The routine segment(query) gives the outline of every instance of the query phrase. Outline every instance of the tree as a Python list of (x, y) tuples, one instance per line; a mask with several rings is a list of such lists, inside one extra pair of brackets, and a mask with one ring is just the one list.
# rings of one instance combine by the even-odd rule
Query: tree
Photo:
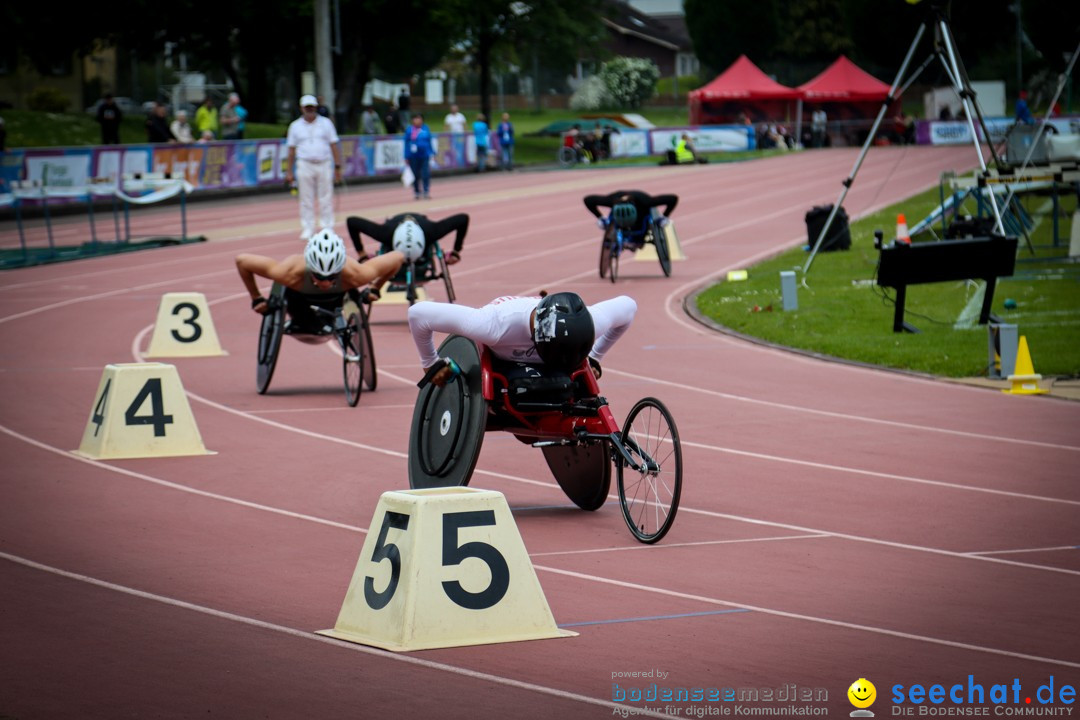
[(781, 22), (782, 31), (778, 46), (778, 51), (790, 60), (815, 60), (831, 62), (840, 54), (851, 55), (855, 45), (848, 31), (848, 26), (844, 19), (841, 0), (790, 0)]
[(777, 0), (756, 0), (752, 3), (741, 0), (684, 0), (684, 9), (687, 27), (697, 56), (701, 62), (714, 72), (723, 70), (744, 53), (758, 63), (773, 57), (780, 39), (780, 26)]

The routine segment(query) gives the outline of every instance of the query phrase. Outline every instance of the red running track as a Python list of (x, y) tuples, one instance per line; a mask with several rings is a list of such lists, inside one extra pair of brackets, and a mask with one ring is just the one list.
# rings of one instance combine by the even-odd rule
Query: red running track
[[(893, 685), (1020, 682), (1025, 698), (1053, 675), (1057, 687), (1080, 681), (1080, 565), (1079, 404), (1042, 397), (1019, 397), (905, 375), (826, 362), (717, 335), (684, 315), (682, 300), (726, 272), (804, 241), (806, 209), (833, 201), (857, 154), (840, 148), (740, 164), (488, 175), (435, 181), (435, 200), (414, 204), (398, 185), (352, 188), (338, 196), (339, 233), (348, 213), (380, 217), (413, 207), (433, 216), (467, 211), (473, 220), (462, 261), (452, 273), (460, 302), (476, 305), (501, 294), (572, 288), (591, 301), (626, 292), (639, 303), (638, 320), (605, 362), (604, 391), (620, 421), (636, 398), (654, 394), (672, 408), (684, 443), (684, 495), (677, 523), (660, 546), (642, 547), (625, 530), (615, 498), (591, 515), (569, 505), (535, 450), (496, 433), (486, 438), (473, 485), (505, 493), (557, 621), (579, 637), (392, 655), (312, 634), (333, 625), (380, 494), (407, 486), (405, 452), (419, 369), (400, 305), (375, 308), (379, 388), (350, 410), (342, 400), (339, 359), (324, 347), (285, 341), (270, 394), (256, 395), (253, 374), (257, 325), (231, 262), (240, 250), (281, 256), (299, 249), (296, 202), (285, 196), (199, 203), (189, 207), (190, 228), (210, 242), (7, 272), (0, 286), (0, 450), (5, 458), (0, 499), (0, 715), (21, 718), (119, 717), (350, 718), (392, 715), (443, 717), (606, 717), (634, 703), (613, 702), (614, 685), (683, 688), (822, 688), (829, 699), (797, 706), (847, 714), (846, 688), (861, 676), (877, 684), (877, 716), (889, 715)], [(98, 462), (74, 457), (105, 364), (136, 361), (148, 342), (160, 296), (171, 291), (203, 292), (228, 357), (175, 360), (204, 440), (215, 455)], [(687, 257), (666, 280), (655, 263), (625, 262), (615, 287), (597, 277), (598, 235), (580, 197), (627, 186), (680, 195), (675, 218)], [(855, 217), (934, 185), (942, 171), (971, 169), (971, 149), (906, 148), (871, 151), (845, 204)], [(791, 702), (668, 702), (680, 717), (748, 707), (770, 712)], [(161, 234), (175, 218), (175, 207), (136, 213), (135, 234)], [(84, 217), (58, 220), (57, 242), (85, 233)], [(10, 223), (0, 227), (0, 245), (16, 242)], [(645, 670), (667, 673), (654, 679), (621, 675)]]

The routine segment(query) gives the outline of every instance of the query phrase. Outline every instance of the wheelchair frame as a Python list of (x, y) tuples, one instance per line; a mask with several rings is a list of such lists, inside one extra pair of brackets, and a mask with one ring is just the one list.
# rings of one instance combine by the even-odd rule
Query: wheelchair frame
[[(599, 274), (602, 279), (608, 277), (613, 284), (617, 279), (620, 256), (626, 248), (627, 243), (631, 242), (630, 232), (615, 225), (615, 236), (612, 241), (604, 237), (602, 241), (599, 262)], [(671, 259), (666, 234), (663, 228), (658, 225), (657, 218), (657, 212), (654, 208), (643, 232), (642, 245), (653, 244), (662, 270), (666, 278), (671, 276)], [(609, 221), (613, 222), (609, 213)]]
[(421, 266), (415, 261), (407, 261), (399, 272), (389, 283), (391, 288), (397, 288), (404, 287), (409, 305), (415, 304), (417, 297), (416, 288), (422, 286), (431, 281), (443, 279), (449, 303), (454, 303), (456, 298), (449, 270), (449, 265), (438, 241), (433, 241), (425, 250), (424, 274), (417, 278), (417, 268)]
[[(410, 443), (410, 486), (414, 488), (469, 484), (485, 431), (509, 432), (523, 442), (542, 449), (551, 471), (568, 497), (584, 510), (597, 510), (606, 501), (610, 483), (610, 468), (614, 464), (622, 516), (631, 532), (642, 543), (654, 543), (663, 538), (673, 524), (681, 495), (682, 473), (681, 443), (672, 415), (659, 400), (647, 396), (635, 403), (621, 430), (586, 363), (569, 375), (575, 389), (571, 399), (554, 402), (512, 402), (509, 379), (496, 370), (489, 349), (478, 350), (471, 340), (452, 335), (440, 349), (440, 356), (462, 356), (461, 372), (443, 388), (425, 385), (415, 408)], [(441, 448), (423, 435), (425, 430), (436, 429), (450, 439)], [(442, 455), (442, 466), (436, 469), (424, 454)], [(466, 358), (464, 343), (469, 343), (475, 356)]]
[(328, 323), (323, 329), (313, 332), (308, 329), (286, 324), (285, 287), (274, 282), (268, 301), (268, 309), (261, 322), (257, 353), (256, 387), (259, 394), (265, 394), (269, 388), (279, 355), (282, 336), (289, 335), (308, 344), (320, 344), (335, 339), (341, 348), (343, 361), (343, 377), (346, 401), (352, 408), (358, 404), (363, 384), (371, 391), (376, 390), (377, 378), (368, 307), (363, 293), (354, 289), (347, 292), (341, 305), (332, 311), (315, 304), (310, 305), (313, 312)]

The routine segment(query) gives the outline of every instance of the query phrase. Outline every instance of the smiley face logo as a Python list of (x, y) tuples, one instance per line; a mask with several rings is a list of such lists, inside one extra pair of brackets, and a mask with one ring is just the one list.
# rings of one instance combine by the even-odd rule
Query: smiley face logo
[(862, 709), (867, 708), (873, 704), (876, 699), (876, 688), (872, 683), (864, 678), (861, 678), (856, 681), (848, 688), (847, 695), (849, 700), (854, 707)]

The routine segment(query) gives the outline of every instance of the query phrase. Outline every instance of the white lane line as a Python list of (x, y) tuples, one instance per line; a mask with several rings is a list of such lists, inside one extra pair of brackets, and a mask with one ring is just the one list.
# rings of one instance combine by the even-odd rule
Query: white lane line
[(827, 534), (800, 534), (792, 535), (724, 540), (701, 541), (678, 543), (668, 543), (653, 545), (638, 544), (633, 546), (606, 548), (598, 548), (564, 551), (529, 553), (530, 557), (565, 556), (597, 553), (651, 551), (659, 552), (668, 549), (673, 548), (766, 542), (823, 538), (832, 537)]
[(1080, 545), (1068, 545), (1066, 546), (1058, 546), (1035, 548), (1029, 548), (1001, 550), (970, 552), (965, 554), (972, 556), (980, 556), (1004, 554), (1011, 554), (1060, 551), (1071, 551), (1080, 550)]
[[(439, 671), (507, 687), (529, 691), (566, 700), (613, 709), (622, 709), (624, 705), (554, 688), (438, 662), (347, 642), (315, 634), (311, 631), (288, 627), (129, 587), (39, 563), (0, 551), (0, 558), (25, 567), (115, 592), (259, 629), (281, 634), (412, 666)], [(635, 706), (634, 714), (662, 718), (671, 717), (658, 712), (640, 710)]]
[(534, 565), (535, 569), (581, 580), (586, 580), (608, 585), (700, 602), (705, 604), (744, 609), (774, 616), (805, 621), (888, 636), (907, 640), (944, 646), (969, 651), (996, 655), (1072, 668), (1080, 668), (1080, 663), (959, 642), (876, 627), (766, 608), (742, 603), (732, 602), (704, 596), (607, 578), (601, 578), (587, 574), (539, 565)]

